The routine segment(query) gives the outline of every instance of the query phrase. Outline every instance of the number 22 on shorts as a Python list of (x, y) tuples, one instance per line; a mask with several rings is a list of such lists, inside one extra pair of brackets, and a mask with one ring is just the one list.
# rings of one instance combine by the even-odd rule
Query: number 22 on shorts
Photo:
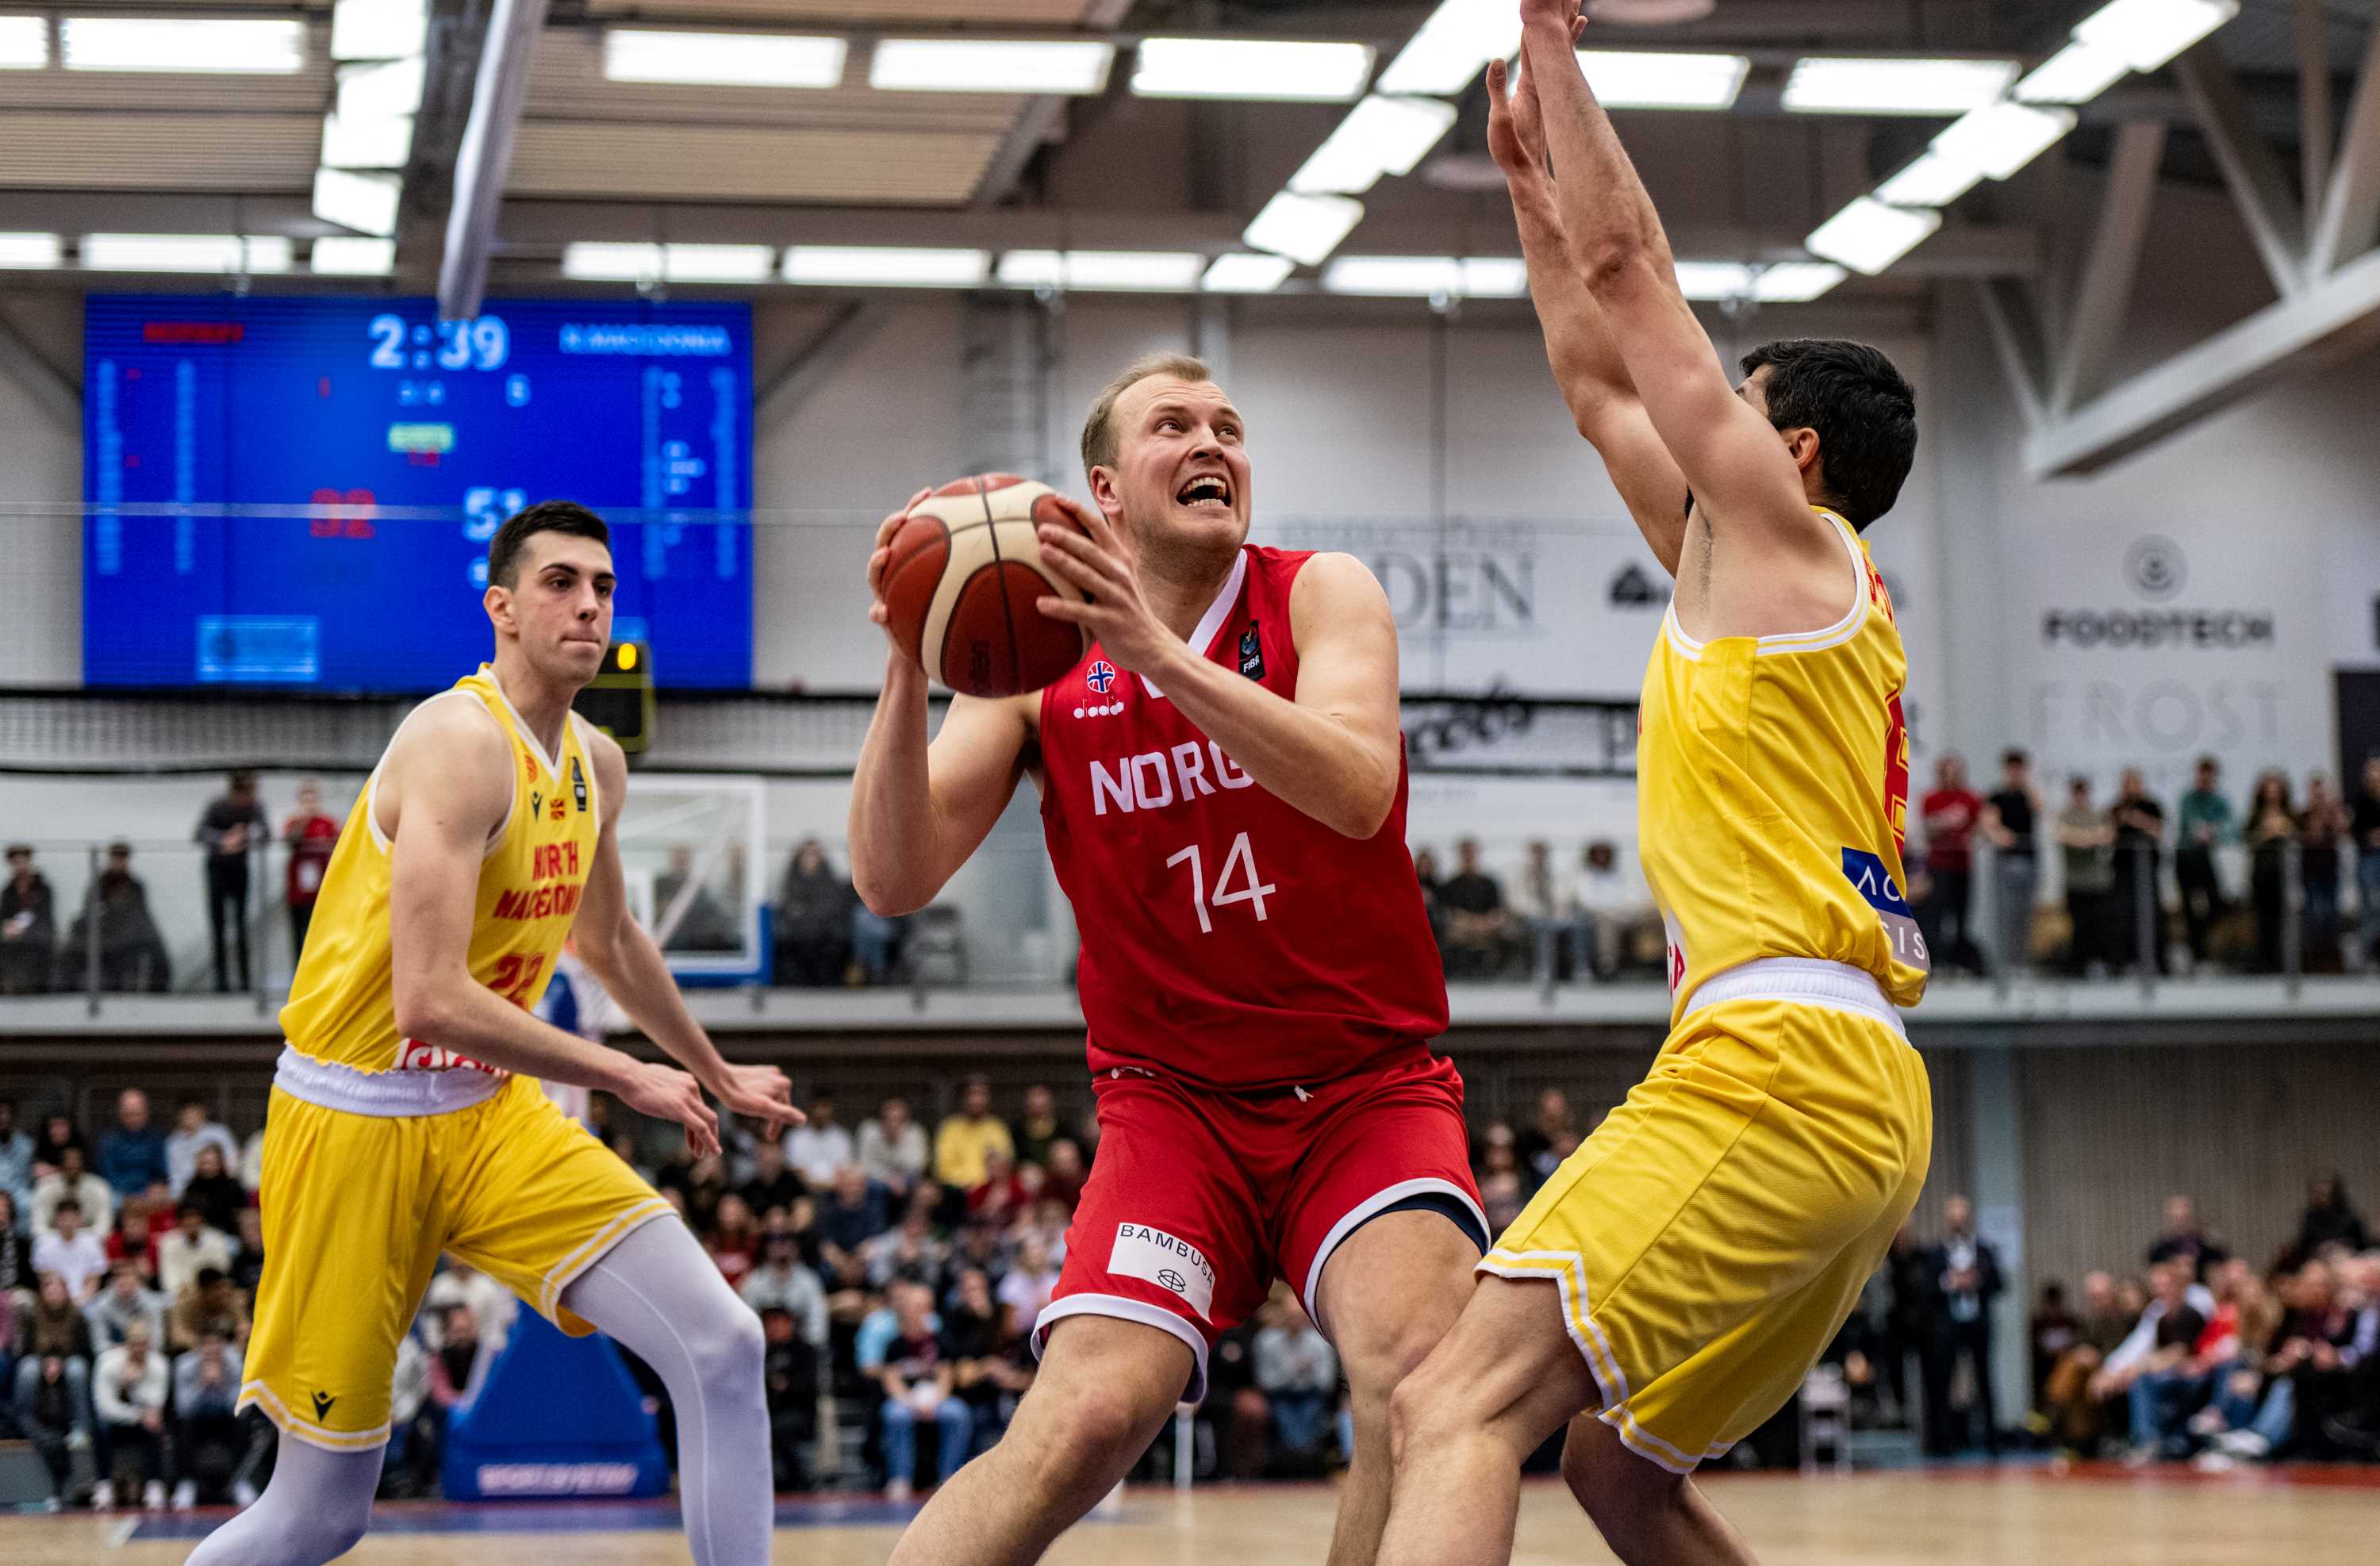
[[(1186, 862), (1189, 868), (1193, 901), (1201, 932), (1211, 934), (1214, 927), (1210, 909), (1219, 910), (1238, 903), (1253, 903), (1256, 918), (1261, 923), (1269, 918), (1264, 898), (1278, 892), (1277, 884), (1259, 881), (1248, 832), (1243, 832), (1235, 837), (1216, 881), (1211, 903), (1205, 887), (1201, 851), (1196, 844), (1186, 846), (1166, 860), (1168, 868)], [(1244, 878), (1244, 884), (1234, 890), (1232, 884), (1235, 872)]]

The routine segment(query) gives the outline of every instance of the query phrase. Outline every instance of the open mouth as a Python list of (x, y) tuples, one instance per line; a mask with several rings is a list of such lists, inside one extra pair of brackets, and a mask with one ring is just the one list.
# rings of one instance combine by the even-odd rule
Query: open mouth
[(1228, 511), (1232, 504), (1232, 492), (1228, 481), (1220, 476), (1207, 475), (1193, 480), (1177, 492), (1177, 504), (1191, 508), (1210, 508)]

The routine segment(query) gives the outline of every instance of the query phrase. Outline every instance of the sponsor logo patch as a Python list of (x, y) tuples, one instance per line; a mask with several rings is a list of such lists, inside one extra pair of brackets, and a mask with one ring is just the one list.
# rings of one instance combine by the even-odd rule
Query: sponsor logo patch
[(1930, 971), (1930, 953), (1909, 904), (1879, 856), (1847, 846), (1840, 851), (1843, 872), (1864, 899), (1877, 912), (1893, 947), (1895, 960), (1922, 971)]
[(1120, 1222), (1108, 1264), (1111, 1275), (1141, 1278), (1179, 1296), (1203, 1319), (1210, 1315), (1216, 1278), (1211, 1264), (1197, 1247), (1163, 1231), (1143, 1224)]

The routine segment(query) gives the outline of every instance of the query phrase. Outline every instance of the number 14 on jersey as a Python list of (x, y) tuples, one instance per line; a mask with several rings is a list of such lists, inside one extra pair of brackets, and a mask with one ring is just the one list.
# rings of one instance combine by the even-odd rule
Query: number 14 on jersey
[[(1211, 900), (1207, 891), (1200, 848), (1195, 844), (1183, 848), (1166, 860), (1167, 868), (1186, 863), (1189, 870), (1192, 898), (1201, 933), (1213, 933), (1213, 913), (1239, 903), (1251, 903), (1256, 919), (1261, 923), (1269, 918), (1265, 898), (1277, 892), (1277, 884), (1260, 881), (1247, 832), (1235, 836), (1214, 885)], [(1242, 879), (1239, 886), (1232, 885), (1235, 875)]]

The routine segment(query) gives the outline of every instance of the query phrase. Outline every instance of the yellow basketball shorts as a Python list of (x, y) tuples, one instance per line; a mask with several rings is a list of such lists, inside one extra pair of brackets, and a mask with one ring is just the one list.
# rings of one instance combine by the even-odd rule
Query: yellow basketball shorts
[(1879, 995), (1873, 1012), (1790, 999), (1730, 999), (1688, 1013), (1666, 1042), (1649, 1074), (1538, 1191), (1479, 1268), (1500, 1277), (1557, 1281), (1568, 1332), (1587, 1362), (1605, 1402), (1601, 1415), (1638, 1454), (1682, 1475), (1745, 1437), (1789, 1400), (1845, 1319), (1917, 1198), (1931, 1159), (1932, 1110), (1925, 1065)]
[[(478, 1101), (439, 1112), (393, 1113), (385, 1099), (407, 1090), (473, 1088), (466, 1072), (356, 1074), (291, 1054), (271, 1096), (259, 1194), (265, 1253), (239, 1404), (258, 1403), (283, 1431), (330, 1450), (369, 1450), (387, 1442), (395, 1355), (443, 1251), (492, 1275), (572, 1336), (594, 1329), (559, 1304), (566, 1286), (630, 1231), (674, 1209), (614, 1154), (555, 1107), (528, 1078), (506, 1077)], [(371, 1113), (339, 1107), (341, 1090), (382, 1095)], [(436, 1084), (398, 1082), (412, 1077), (449, 1079)]]

